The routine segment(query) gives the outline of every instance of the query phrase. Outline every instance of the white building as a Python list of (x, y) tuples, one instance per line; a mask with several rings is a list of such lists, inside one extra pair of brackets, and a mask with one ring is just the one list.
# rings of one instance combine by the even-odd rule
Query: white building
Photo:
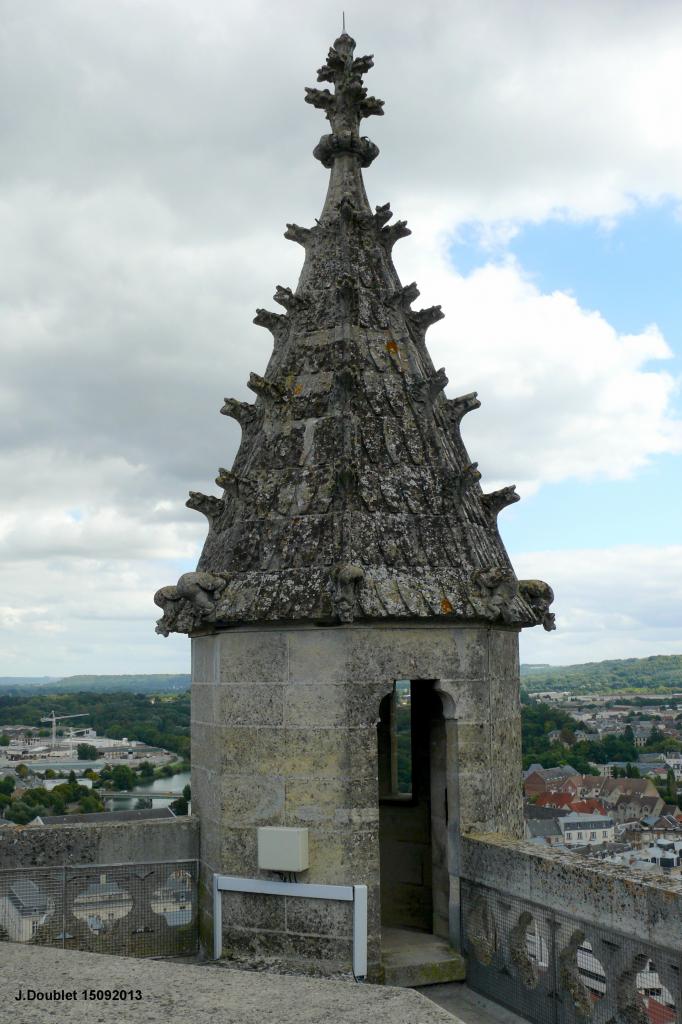
[(9, 884), (6, 891), (0, 898), (0, 928), (6, 930), (9, 941), (22, 942), (29, 942), (40, 927), (47, 919), (54, 908), (54, 902), (30, 879), (19, 878)]
[(592, 845), (615, 842), (615, 827), (612, 819), (598, 814), (587, 814), (573, 812), (558, 819), (558, 823), (563, 835), (563, 843), (568, 847)]

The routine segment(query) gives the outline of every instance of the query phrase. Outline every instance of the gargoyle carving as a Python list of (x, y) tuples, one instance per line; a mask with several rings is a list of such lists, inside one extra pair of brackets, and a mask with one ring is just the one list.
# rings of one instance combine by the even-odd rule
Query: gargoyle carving
[(483, 494), (482, 499), (483, 504), (490, 516), (496, 518), (500, 511), (510, 505), (515, 503), (520, 500), (520, 496), (516, 492), (515, 485), (511, 485), (487, 494)]
[(208, 520), (212, 527), (225, 510), (225, 504), (222, 499), (195, 491), (190, 491), (188, 500), (185, 503), (186, 507), (201, 512)]
[(289, 318), (284, 314), (278, 314), (260, 307), (257, 311), (253, 321), (257, 326), (262, 326), (271, 332), (275, 344), (279, 343), (287, 337), (289, 331), (290, 323)]
[(170, 632), (190, 632), (199, 627), (202, 623), (215, 621), (216, 606), (217, 598), (226, 585), (226, 580), (209, 572), (189, 572), (180, 577), (176, 585), (163, 587), (154, 596), (154, 602), (163, 610), (164, 614), (157, 624), (156, 631), (162, 635), (168, 636)]
[(287, 223), (284, 237), (288, 240), (294, 241), (305, 247), (309, 238), (311, 233), (311, 229), (302, 227), (296, 224)]
[(444, 405), (445, 413), (453, 428), (458, 428), (464, 416), (471, 411), (480, 408), (481, 403), (477, 397), (477, 392), (473, 392), (465, 395), (446, 400)]
[(246, 385), (255, 393), (270, 402), (282, 402), (287, 400), (286, 392), (280, 386), (269, 381), (257, 374), (252, 372)]
[(533, 989), (537, 987), (539, 979), (536, 963), (530, 957), (527, 948), (526, 935), (529, 927), (533, 920), (532, 915), (527, 911), (523, 911), (519, 916), (518, 922), (510, 932), (509, 943), (511, 961), (516, 967), (519, 973), (522, 984), (529, 989)]
[(477, 960), (485, 966), (491, 965), (498, 947), (498, 939), (496, 925), (488, 901), (479, 891), (474, 897), (472, 907), (468, 919), (467, 934), (468, 944), (472, 947)]
[(389, 304), (406, 312), (411, 312), (411, 304), (419, 297), (420, 293), (416, 282), (413, 282), (403, 287), (392, 295), (389, 300)]
[(215, 480), (216, 485), (222, 488), (227, 493), (240, 498), (249, 497), (253, 491), (253, 485), (244, 477), (242, 477), (230, 470), (220, 467)]
[(418, 331), (423, 341), (423, 339), (428, 328), (443, 318), (444, 314), (440, 305), (436, 305), (417, 311), (410, 310), (408, 314), (409, 319)]
[(469, 603), (475, 614), (485, 619), (494, 620), (501, 618), (506, 622), (511, 621), (511, 605), (518, 592), (518, 582), (511, 572), (499, 567), (475, 570), (472, 576), (468, 594)]
[(408, 392), (413, 402), (424, 415), (430, 411), (436, 398), (448, 384), (448, 379), (444, 368), (441, 368), (428, 378), (414, 379), (408, 382)]
[(544, 581), (532, 579), (519, 581), (519, 593), (531, 607), (538, 620), (547, 632), (556, 629), (555, 616), (549, 609), (554, 599), (554, 593), (551, 587)]
[(243, 431), (249, 430), (259, 418), (259, 413), (254, 404), (244, 402), (231, 398), (225, 398), (223, 407), (220, 409), (220, 413), (236, 420), (240, 425)]
[(382, 228), (393, 216), (390, 206), (390, 202), (382, 205), (377, 205), (375, 208), (374, 220), (378, 228)]
[(559, 986), (569, 994), (577, 1014), (580, 1018), (587, 1019), (592, 1015), (593, 1003), (588, 990), (584, 984), (580, 975), (577, 958), (577, 954), (585, 939), (585, 934), (577, 928), (571, 935), (566, 946), (559, 955)]
[(281, 286), (277, 285), (273, 298), (276, 302), (284, 307), (288, 311), (295, 311), (307, 304), (305, 299), (299, 296), (295, 295), (291, 288)]
[(379, 235), (380, 240), (388, 252), (391, 252), (396, 242), (401, 239), (410, 235), (411, 231), (407, 226), (406, 220), (398, 220), (392, 224), (382, 228)]
[(353, 621), (356, 601), (356, 595), (357, 589), (364, 577), (364, 571), (360, 566), (349, 564), (337, 565), (332, 572), (332, 584), (333, 588), (332, 601), (334, 611), (339, 621), (343, 623), (349, 623)]
[(313, 87), (305, 87), (305, 101), (316, 108), (324, 110), (326, 114), (335, 107), (335, 99), (334, 95), (330, 90), (326, 89), (321, 90)]

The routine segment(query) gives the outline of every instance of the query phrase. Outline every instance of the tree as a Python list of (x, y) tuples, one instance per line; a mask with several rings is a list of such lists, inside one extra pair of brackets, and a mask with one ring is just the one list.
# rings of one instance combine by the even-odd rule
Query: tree
[(68, 782), (71, 784), (75, 784), (77, 781), (77, 777), (74, 770), (70, 770), (68, 777)]
[(187, 802), (191, 801), (191, 788), (190, 784), (186, 784), (182, 791), (182, 796)]
[(17, 775), (23, 780), (27, 778), (29, 774), (29, 769), (25, 764), (21, 763), (17, 765), (15, 771)]
[(90, 744), (84, 743), (77, 744), (77, 755), (79, 760), (87, 760), (92, 761), (96, 760), (98, 756), (98, 752), (96, 747)]
[(626, 765), (625, 774), (626, 777), (636, 779), (641, 778), (641, 774), (639, 769), (636, 764), (629, 763)]
[(627, 725), (623, 733), (623, 739), (629, 743), (634, 744), (634, 733), (631, 725)]
[(174, 813), (179, 816), (187, 815), (188, 811), (188, 801), (182, 796), (171, 802), (170, 807)]
[(5, 733), (0, 734), (0, 746), (5, 747), (10, 746), (10, 737)]
[(11, 806), (5, 810), (5, 818), (19, 825), (27, 824), (37, 816), (46, 814), (47, 810), (44, 806), (31, 804), (21, 800), (15, 800)]
[(113, 769), (112, 778), (114, 788), (118, 790), (132, 790), (138, 782), (135, 774), (129, 766), (122, 765), (118, 765)]
[(11, 796), (14, 791), (16, 784), (14, 779), (10, 776), (5, 776), (0, 782), (0, 793), (5, 794), (3, 795)]
[(146, 779), (154, 779), (154, 767), (150, 762), (145, 760), (141, 762), (137, 769), (139, 774), (141, 778)]
[(670, 804), (675, 804), (677, 801), (677, 786), (674, 772), (670, 767), (667, 772), (666, 783), (666, 787), (662, 795), (666, 802)]
[(94, 795), (88, 795), (81, 798), (79, 802), (80, 811), (85, 814), (101, 812), (105, 810), (104, 804)]

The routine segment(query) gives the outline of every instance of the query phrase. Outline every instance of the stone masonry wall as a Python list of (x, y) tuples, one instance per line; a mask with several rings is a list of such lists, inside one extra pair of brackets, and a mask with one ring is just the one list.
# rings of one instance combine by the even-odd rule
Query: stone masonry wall
[(199, 821), (193, 816), (172, 819), (98, 824), (81, 823), (70, 825), (0, 829), (0, 869), (87, 864), (121, 864), (196, 859), (199, 852)]
[[(211, 876), (214, 871), (246, 877), (269, 877), (257, 869), (257, 827), (267, 825), (303, 826), (309, 828), (310, 868), (299, 876), (299, 882), (369, 885), (369, 960), (376, 977), (380, 964), (379, 845), (377, 729), (380, 701), (398, 678), (436, 680), (447, 725), (449, 901), (452, 942), (458, 941), (459, 831), (494, 831), (520, 836), (522, 825), (520, 780), (500, 766), (520, 763), (520, 734), (517, 631), (436, 624), (384, 624), (373, 626), (240, 628), (193, 639), (192, 732), (192, 808), (201, 820), (202, 935), (205, 947), (211, 944)], [(288, 898), (224, 894), (223, 899), (223, 954), (247, 959), (272, 956), (348, 970), (351, 946), (351, 906)]]
[(462, 839), (462, 876), (480, 884), (607, 929), (682, 952), (682, 878), (656, 876), (624, 866), (589, 861), (575, 854), (512, 840), (503, 836), (488, 834), (472, 834)]

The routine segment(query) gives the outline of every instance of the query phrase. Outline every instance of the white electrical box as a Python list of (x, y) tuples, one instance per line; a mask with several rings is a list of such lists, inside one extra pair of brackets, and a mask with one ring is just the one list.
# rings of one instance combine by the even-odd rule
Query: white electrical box
[(300, 872), (306, 870), (309, 865), (308, 840), (308, 828), (280, 827), (259, 827), (257, 831), (258, 845), (258, 869), (286, 872)]

